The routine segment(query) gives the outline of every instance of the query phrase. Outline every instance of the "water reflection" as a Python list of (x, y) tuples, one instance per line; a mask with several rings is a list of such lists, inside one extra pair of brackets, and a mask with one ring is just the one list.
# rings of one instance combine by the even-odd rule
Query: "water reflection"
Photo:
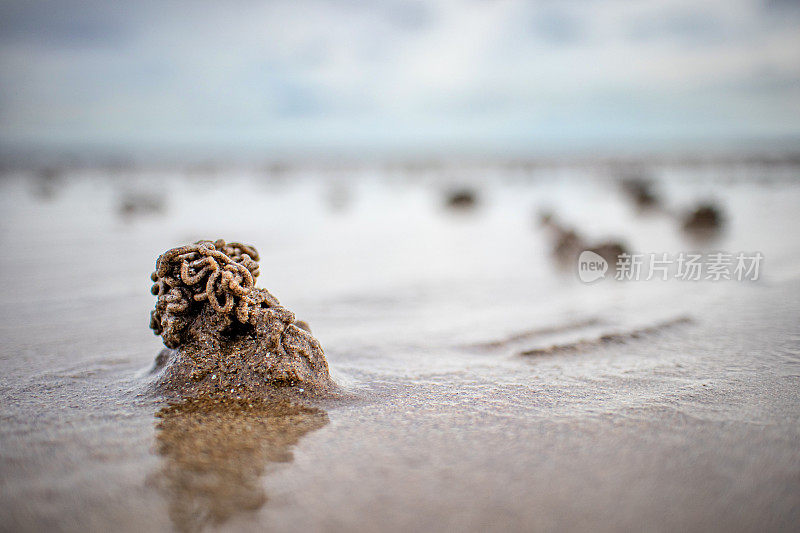
[(291, 448), (304, 435), (328, 424), (327, 414), (319, 409), (285, 401), (279, 402), (232, 402), (192, 401), (163, 408), (155, 414), (160, 420), (157, 426), (157, 451), (163, 458), (162, 466), (157, 475), (157, 485), (167, 494), (169, 515), (176, 528), (181, 531), (195, 531), (207, 526), (220, 525), (237, 514), (256, 510), (263, 506), (268, 499), (260, 480), (269, 464), (293, 461)]

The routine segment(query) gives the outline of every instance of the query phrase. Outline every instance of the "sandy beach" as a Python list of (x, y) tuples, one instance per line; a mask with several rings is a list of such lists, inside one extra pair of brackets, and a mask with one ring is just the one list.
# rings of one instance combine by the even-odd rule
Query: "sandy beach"
[[(614, 170), (602, 165), (533, 166), (502, 164), (403, 167), (398, 165), (226, 167), (199, 172), (173, 168), (71, 169), (46, 174), (8, 170), (0, 183), (3, 294), (0, 365), (0, 529), (7, 531), (628, 531), (793, 531), (800, 521), (800, 247), (796, 234), (800, 188), (796, 164), (647, 164), (666, 206), (665, 213), (640, 213), (620, 192)], [(184, 243), (220, 237), (255, 244), (261, 253), (261, 283), (311, 326), (343, 395), (240, 409), (171, 408), (147, 391), (161, 339), (148, 330), (150, 273), (160, 252)], [(536, 217), (545, 208), (592, 240), (621, 239), (632, 252), (676, 254), (683, 251), (760, 252), (764, 257), (758, 281), (644, 281), (581, 283), (574, 267), (564, 269), (552, 260), (550, 239)], [(725, 212), (725, 227), (715, 240), (698, 242), (686, 237), (674, 215), (701, 200), (714, 200)], [(447, 207), (446, 195), (457, 186), (475, 191), (476, 202), (464, 210)]]

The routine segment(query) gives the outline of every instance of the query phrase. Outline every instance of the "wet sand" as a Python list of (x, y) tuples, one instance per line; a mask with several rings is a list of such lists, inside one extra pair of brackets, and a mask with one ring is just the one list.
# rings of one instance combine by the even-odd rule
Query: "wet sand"
[[(613, 181), (577, 170), (560, 176), (514, 174), (502, 169), (463, 172), (481, 196), (481, 210), (452, 216), (442, 209), (440, 178), (423, 173), (412, 180), (385, 170), (291, 172), (281, 180), (240, 170), (200, 182), (173, 172), (136, 172), (110, 177), (101, 172), (75, 172), (62, 178), (47, 200), (35, 195), (26, 173), (8, 175), (0, 184), (3, 211), (1, 268), (7, 280), (0, 323), (3, 345), (0, 379), (0, 528), (7, 531), (198, 530), (246, 531), (561, 530), (744, 531), (793, 530), (800, 519), (800, 261), (797, 169), (766, 171), (723, 168), (719, 172), (673, 169), (653, 173), (666, 200), (682, 206), (714, 192), (727, 209), (729, 226), (712, 247), (727, 251), (761, 251), (766, 258), (759, 282), (639, 282), (584, 285), (551, 263), (546, 235), (531, 225), (531, 214), (545, 204), (595, 239), (623, 235), (635, 251), (666, 252), (696, 248), (669, 219), (640, 216), (619, 194)], [(349, 396), (337, 399), (307, 398), (303, 403), (174, 408), (147, 394), (153, 359), (162, 346), (146, 326), (153, 303), (148, 278), (157, 253), (179, 243), (218, 236), (256, 244), (263, 256), (260, 282), (308, 323), (324, 347), (333, 377)], [(167, 211), (132, 217), (118, 213), (119, 197), (131, 190), (161, 190)], [(330, 210), (326, 195), (333, 185), (348, 192), (347, 208)], [(247, 209), (228, 208), (243, 198)], [(230, 201), (220, 190), (239, 191)]]

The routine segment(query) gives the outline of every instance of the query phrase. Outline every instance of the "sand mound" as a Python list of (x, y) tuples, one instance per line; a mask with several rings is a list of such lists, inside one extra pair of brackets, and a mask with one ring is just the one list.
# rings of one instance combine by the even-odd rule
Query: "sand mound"
[(278, 300), (265, 289), (255, 287), (255, 280), (259, 274), (258, 253), (252, 246), (218, 240), (205, 241), (169, 250), (158, 258), (152, 278), (155, 283), (151, 290), (158, 298), (149, 324), (156, 334), (161, 335), (167, 348), (156, 359), (155, 390), (168, 396), (191, 397), (219, 396), (264, 398), (333, 390), (335, 386), (329, 375), (324, 353), (318, 341), (296, 321), (293, 313), (279, 304)]

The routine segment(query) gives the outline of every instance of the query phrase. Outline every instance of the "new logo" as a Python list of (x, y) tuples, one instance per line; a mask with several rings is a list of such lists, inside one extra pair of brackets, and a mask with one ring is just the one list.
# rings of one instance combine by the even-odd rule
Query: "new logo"
[(608, 264), (606, 260), (595, 252), (586, 250), (581, 253), (578, 259), (578, 275), (580, 280), (585, 283), (590, 283), (595, 281), (604, 277), (608, 269)]

